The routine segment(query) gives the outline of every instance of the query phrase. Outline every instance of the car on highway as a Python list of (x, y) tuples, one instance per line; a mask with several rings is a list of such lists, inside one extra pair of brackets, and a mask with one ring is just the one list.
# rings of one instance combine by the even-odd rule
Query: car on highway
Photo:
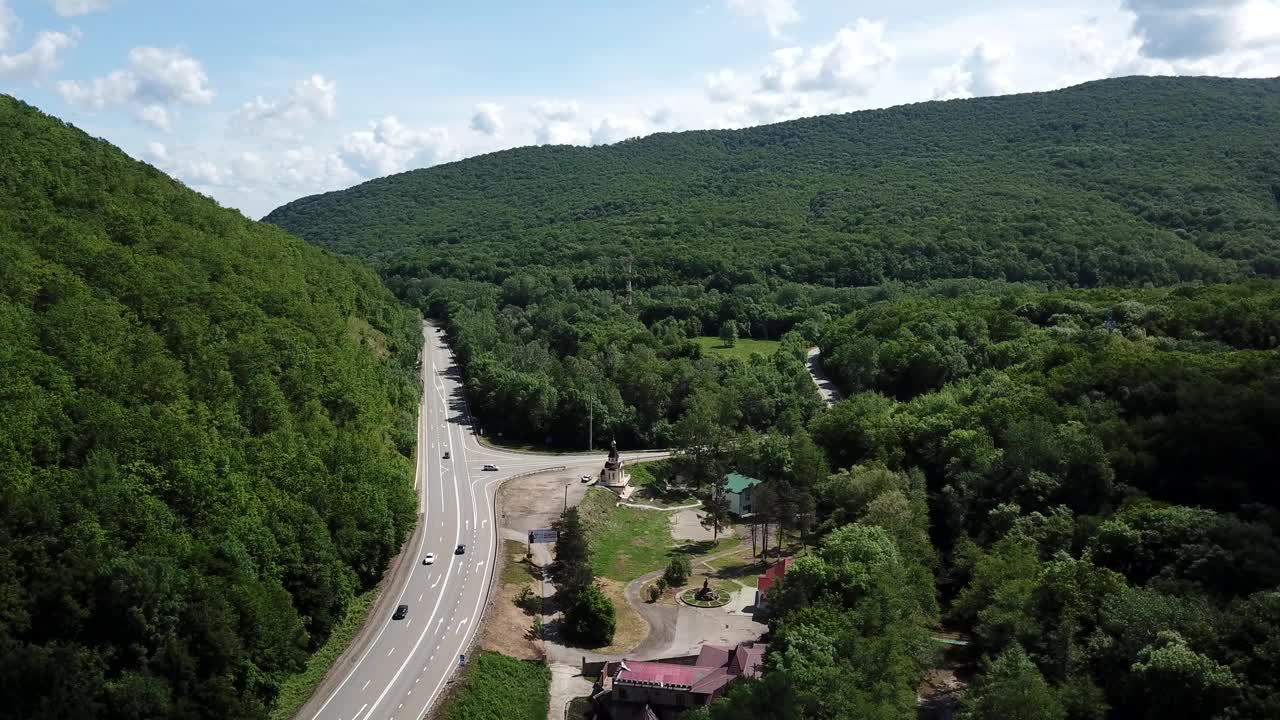
[(400, 620), (404, 619), (407, 615), (408, 609), (407, 605), (402, 604), (398, 606), (393, 616), (393, 620)]
[(458, 544), (455, 550), (455, 555), (460, 555), (465, 553), (466, 548), (466, 544)]
[(591, 482), (591, 478), (592, 479), (590, 475), (582, 475), (580, 479), (581, 483), (587, 483)]
[(451, 454), (450, 451), (446, 450), (443, 454), (443, 459), (447, 459), (446, 460), (451, 458)]
[(424, 565), (432, 565), (435, 560), (435, 553), (427, 553), (424, 557), (422, 563)]
[(499, 471), (499, 466), (492, 464), (486, 464), (482, 467), (484, 471)]

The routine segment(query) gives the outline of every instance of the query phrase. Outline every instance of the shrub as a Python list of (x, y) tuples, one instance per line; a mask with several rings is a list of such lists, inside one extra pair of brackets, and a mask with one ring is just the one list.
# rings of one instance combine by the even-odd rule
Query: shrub
[(683, 556), (673, 557), (665, 571), (663, 576), (669, 585), (674, 586), (684, 585), (691, 573), (691, 566), (688, 558)]

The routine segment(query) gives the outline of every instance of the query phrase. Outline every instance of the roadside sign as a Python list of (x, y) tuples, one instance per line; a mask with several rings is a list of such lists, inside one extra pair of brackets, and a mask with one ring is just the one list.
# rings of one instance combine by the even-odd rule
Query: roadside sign
[(558, 531), (554, 529), (536, 529), (529, 532), (529, 544), (540, 543), (553, 543), (557, 541), (558, 537)]

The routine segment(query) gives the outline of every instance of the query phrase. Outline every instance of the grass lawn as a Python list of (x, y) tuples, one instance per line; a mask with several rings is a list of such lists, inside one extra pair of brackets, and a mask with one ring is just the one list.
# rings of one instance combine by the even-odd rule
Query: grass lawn
[(598, 582), (613, 605), (615, 610), (616, 625), (613, 640), (610, 646), (603, 648), (598, 648), (594, 651), (605, 654), (620, 654), (635, 648), (647, 636), (649, 629), (648, 624), (640, 614), (625, 600), (625, 582), (603, 579)]
[(671, 513), (616, 506), (617, 496), (604, 488), (591, 487), (579, 507), (580, 517), (585, 527), (592, 560), (593, 571), (596, 576), (626, 583), (652, 571), (664, 569), (672, 557), (683, 554), (688, 557), (695, 573), (700, 571), (699, 558), (742, 547), (743, 539), (739, 536), (723, 537), (716, 541), (700, 541), (674, 540), (671, 533)]
[(275, 705), (268, 716), (269, 720), (288, 720), (303, 705), (363, 624), (370, 607), (378, 594), (378, 587), (352, 599), (341, 622), (336, 625), (327, 641), (309, 659), (303, 671), (289, 677), (282, 683)]
[(631, 476), (631, 484), (639, 489), (630, 502), (661, 507), (674, 507), (690, 505), (697, 502), (697, 498), (683, 490), (667, 488), (667, 484), (672, 474), (669, 461), (660, 460), (643, 463), (629, 464), (627, 468)]
[(533, 584), (535, 579), (530, 570), (530, 566), (525, 557), (527, 549), (526, 543), (512, 540), (503, 540), (503, 551), (505, 555), (505, 561), (502, 568), (500, 579), (500, 583), (514, 585)]
[(547, 717), (550, 676), (550, 670), (540, 662), (523, 661), (486, 650), (470, 657), (463, 681), (447, 698), (438, 717), (448, 720), (479, 720), (492, 718), (506, 720), (542, 720)]
[(726, 348), (718, 337), (700, 337), (695, 339), (705, 355), (720, 357), (734, 357), (747, 361), (754, 352), (767, 356), (772, 355), (780, 345), (780, 341), (772, 340), (738, 339), (733, 348)]
[(615, 506), (618, 497), (604, 488), (591, 487), (579, 507), (580, 517), (585, 526), (594, 574), (599, 577), (626, 582), (665, 566), (673, 549), (673, 542), (670, 529), (670, 513)]

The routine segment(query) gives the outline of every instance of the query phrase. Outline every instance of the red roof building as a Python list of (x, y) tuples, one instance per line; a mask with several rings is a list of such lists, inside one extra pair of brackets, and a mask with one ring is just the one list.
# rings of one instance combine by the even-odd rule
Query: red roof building
[(792, 558), (788, 557), (768, 568), (764, 574), (757, 576), (757, 588), (755, 606), (758, 613), (767, 609), (767, 593), (783, 576), (791, 566)]
[(759, 677), (763, 670), (764, 645), (741, 644), (736, 646), (703, 645), (694, 663), (688, 665), (689, 657), (680, 662), (622, 660), (616, 663), (606, 663), (602, 671), (601, 685), (608, 695), (610, 715), (615, 720), (639, 719), (653, 717), (663, 720), (674, 718), (687, 709), (709, 704), (737, 677)]

